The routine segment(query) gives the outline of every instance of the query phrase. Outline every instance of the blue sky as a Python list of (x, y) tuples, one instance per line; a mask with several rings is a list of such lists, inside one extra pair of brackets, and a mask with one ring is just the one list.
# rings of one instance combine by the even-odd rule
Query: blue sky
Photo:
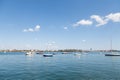
[(113, 45), (113, 49), (120, 49), (120, 36), (119, 38), (120, 30), (120, 0), (11, 0), (0, 0), (0, 49), (67, 49), (71, 48), (78, 49), (91, 49), (89, 48), (98, 49), (110, 49), (110, 41), (112, 37)]

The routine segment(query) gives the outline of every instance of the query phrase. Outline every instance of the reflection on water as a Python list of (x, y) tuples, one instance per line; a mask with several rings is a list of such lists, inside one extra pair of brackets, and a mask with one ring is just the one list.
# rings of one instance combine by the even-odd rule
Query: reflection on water
[(26, 55), (26, 57), (34, 57), (34, 54), (28, 54), (30, 55)]
[(31, 60), (29, 61), (33, 60), (34, 56), (35, 55), (25, 55), (26, 59), (27, 60)]
[(0, 80), (119, 80), (120, 78), (120, 57), (108, 57), (104, 56), (104, 53), (103, 53), (93, 52), (95, 53), (90, 53), (78, 55), (74, 55), (74, 53), (68, 54), (63, 54), (57, 53), (52, 57), (43, 57), (43, 55), (41, 54), (27, 55), (26, 57), (25, 53), (0, 53)]

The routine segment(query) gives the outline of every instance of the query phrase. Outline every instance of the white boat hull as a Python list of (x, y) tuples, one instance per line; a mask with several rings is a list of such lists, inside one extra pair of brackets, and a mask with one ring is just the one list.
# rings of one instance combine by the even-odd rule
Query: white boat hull
[(105, 54), (105, 56), (120, 56), (120, 54)]

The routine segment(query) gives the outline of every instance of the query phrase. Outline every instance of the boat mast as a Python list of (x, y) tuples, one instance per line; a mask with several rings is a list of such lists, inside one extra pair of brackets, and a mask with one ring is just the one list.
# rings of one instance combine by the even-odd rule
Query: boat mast
[(112, 51), (112, 37), (110, 42), (111, 46), (111, 53)]

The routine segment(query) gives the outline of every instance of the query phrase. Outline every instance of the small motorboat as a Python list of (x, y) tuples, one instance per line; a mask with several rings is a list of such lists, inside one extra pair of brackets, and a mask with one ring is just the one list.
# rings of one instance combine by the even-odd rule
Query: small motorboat
[(53, 54), (43, 54), (44, 57), (53, 57)]
[(62, 54), (69, 54), (69, 52), (62, 52)]
[(75, 56), (80, 56), (82, 54), (80, 53), (74, 53)]
[(43, 54), (43, 52), (36, 52), (36, 54)]
[(34, 53), (30, 52), (27, 52), (26, 55), (32, 55)]

